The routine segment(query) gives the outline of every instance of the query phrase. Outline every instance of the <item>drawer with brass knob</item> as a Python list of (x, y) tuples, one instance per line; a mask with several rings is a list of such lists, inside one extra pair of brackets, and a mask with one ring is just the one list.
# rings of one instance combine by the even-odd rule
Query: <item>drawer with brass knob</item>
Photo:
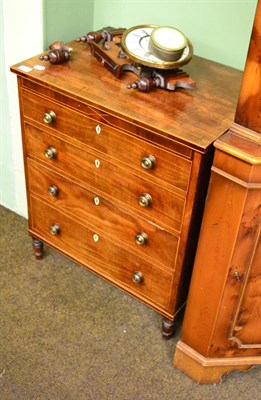
[(92, 191), (86, 189), (61, 175), (56, 173), (36, 162), (32, 160), (28, 160), (28, 180), (30, 193), (49, 203), (65, 213), (72, 215), (72, 217), (81, 221), (85, 224), (96, 228), (117, 244), (125, 245), (134, 251), (139, 253), (141, 257), (152, 259), (154, 263), (159, 263), (173, 269), (175, 265), (175, 259), (179, 241), (178, 237), (143, 219), (138, 217), (138, 215), (129, 213), (128, 209), (119, 207), (112, 202)]
[(101, 121), (88, 118), (82, 114), (61, 105), (50, 100), (24, 90), (23, 93), (23, 105), (25, 118), (31, 123), (42, 124), (44, 129), (51, 129), (53, 133), (66, 135), (70, 132), (68, 140), (74, 142), (83, 144), (114, 159), (115, 163), (126, 164), (129, 168), (137, 170), (139, 174), (147, 176), (150, 179), (157, 179), (168, 185), (172, 185), (183, 191), (187, 191), (191, 170), (191, 160), (183, 158), (178, 155), (162, 149), (150, 143), (135, 137), (130, 137), (128, 133), (118, 129), (105, 123), (105, 119), (100, 118)]
[[(93, 190), (105, 196), (124, 207), (130, 207), (136, 213), (145, 218), (175, 233), (180, 231), (183, 218), (185, 203), (185, 196), (177, 189), (169, 190), (133, 173), (129, 172), (110, 162), (103, 158), (99, 157), (95, 153), (87, 152), (69, 143), (30, 125), (26, 125), (26, 150), (28, 155), (46, 164), (49, 168), (53, 168), (57, 172), (77, 181), (88, 189)], [(46, 157), (46, 148), (55, 150), (56, 157)]]
[[(65, 254), (68, 254), (83, 265), (87, 264), (89, 268), (110, 281), (111, 281), (129, 292), (146, 301), (154, 307), (164, 313), (168, 313), (169, 309), (169, 300), (172, 288), (172, 274), (167, 270), (163, 268), (159, 268), (151, 262), (139, 257), (139, 255), (129, 251), (124, 247), (108, 239), (102, 234), (87, 227), (64, 214), (59, 212), (33, 196), (30, 198), (32, 216), (29, 228), (32, 234), (45, 241), (53, 244), (57, 248)], [(112, 261), (109, 264), (108, 259)]]

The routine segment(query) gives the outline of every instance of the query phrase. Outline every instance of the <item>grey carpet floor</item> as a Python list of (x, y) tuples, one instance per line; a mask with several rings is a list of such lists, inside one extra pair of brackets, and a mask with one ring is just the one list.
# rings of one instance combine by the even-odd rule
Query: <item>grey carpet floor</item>
[(161, 339), (161, 316), (154, 311), (52, 249), (45, 247), (45, 258), (39, 262), (35, 260), (32, 251), (31, 240), (27, 234), (27, 220), (0, 206), (0, 400), (174, 400), (228, 400), (261, 400), (261, 367), (256, 367), (246, 372), (234, 372), (224, 377), (221, 384), (198, 385), (173, 367), (173, 357), (180, 330), (178, 325), (176, 336), (167, 342)]

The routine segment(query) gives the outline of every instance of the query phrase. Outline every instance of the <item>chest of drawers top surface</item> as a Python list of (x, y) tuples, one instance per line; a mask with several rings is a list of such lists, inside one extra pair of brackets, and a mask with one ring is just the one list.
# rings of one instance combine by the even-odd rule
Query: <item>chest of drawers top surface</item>
[[(108, 113), (113, 117), (119, 118), (128, 124), (158, 134), (163, 138), (172, 140), (203, 152), (225, 131), (229, 128), (234, 117), (237, 96), (239, 91), (241, 76), (241, 72), (231, 68), (194, 56), (191, 62), (183, 68), (196, 83), (197, 87), (189, 91), (181, 89), (171, 92), (159, 89), (154, 90), (149, 93), (144, 93), (131, 89), (127, 89), (127, 84), (133, 82), (136, 78), (134, 74), (124, 72), (121, 79), (117, 79), (98, 62), (91, 54), (88, 46), (82, 43), (72, 42), (70, 44), (73, 49), (72, 57), (67, 63), (59, 65), (52, 65), (48, 62), (40, 61), (37, 56), (13, 66), (11, 70), (20, 76), (24, 77), (29, 81), (43, 86), (43, 95), (48, 95), (48, 90), (58, 91), (72, 100), (80, 101), (88, 106), (96, 108), (101, 112)], [(25, 66), (31, 68), (30, 72), (25, 72), (20, 66)], [(42, 70), (33, 67), (41, 65), (46, 68)]]

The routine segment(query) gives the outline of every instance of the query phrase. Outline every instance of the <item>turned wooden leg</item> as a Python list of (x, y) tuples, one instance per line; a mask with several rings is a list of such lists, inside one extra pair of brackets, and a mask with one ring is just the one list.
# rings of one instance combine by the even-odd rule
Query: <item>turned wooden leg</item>
[(174, 326), (174, 320), (170, 320), (166, 318), (163, 318), (162, 323), (162, 337), (165, 339), (170, 339), (173, 335), (175, 331)]
[(43, 255), (43, 242), (37, 239), (33, 238), (32, 243), (35, 256), (36, 259), (38, 260), (42, 259)]

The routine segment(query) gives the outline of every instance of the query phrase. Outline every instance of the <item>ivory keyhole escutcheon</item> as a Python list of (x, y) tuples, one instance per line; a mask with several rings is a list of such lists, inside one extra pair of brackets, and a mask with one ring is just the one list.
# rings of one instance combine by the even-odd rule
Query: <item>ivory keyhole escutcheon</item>
[(93, 237), (93, 239), (95, 243), (99, 241), (99, 235), (98, 234), (94, 234)]
[(101, 162), (97, 157), (96, 160), (94, 162), (96, 168), (100, 168), (101, 164)]
[(100, 203), (100, 201), (99, 197), (95, 196), (97, 197), (94, 197), (94, 203), (97, 207)]
[(99, 159), (96, 159), (95, 162), (95, 166), (97, 169), (100, 168), (101, 162)]

